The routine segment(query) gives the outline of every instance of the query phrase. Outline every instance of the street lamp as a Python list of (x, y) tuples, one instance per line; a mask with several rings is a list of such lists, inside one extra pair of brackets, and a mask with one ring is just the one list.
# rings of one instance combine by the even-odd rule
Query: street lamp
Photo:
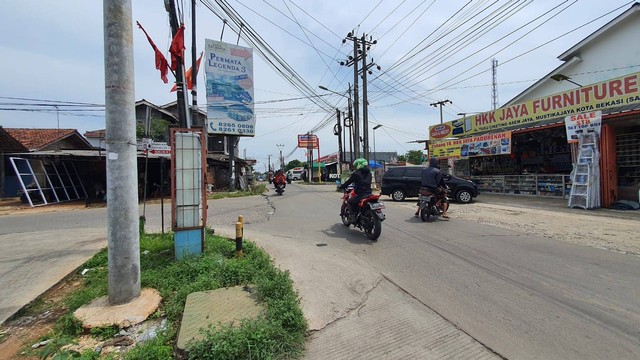
[(579, 83), (572, 81), (570, 77), (563, 74), (558, 73), (551, 76), (550, 75), (550, 79), (554, 80), (558, 82), (567, 81), (571, 83), (580, 87), (582, 87), (582, 85), (578, 84)]

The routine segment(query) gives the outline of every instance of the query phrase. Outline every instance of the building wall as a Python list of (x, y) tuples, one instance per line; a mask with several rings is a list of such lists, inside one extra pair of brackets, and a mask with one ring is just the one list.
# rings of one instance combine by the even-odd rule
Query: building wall
[[(581, 48), (579, 53), (574, 54), (580, 57), (581, 61), (574, 61), (566, 66), (552, 73), (560, 73), (569, 77), (575, 82), (584, 86), (640, 71), (640, 67), (628, 67), (637, 64), (640, 57), (640, 41), (637, 40), (640, 33), (640, 12), (633, 12), (628, 17)], [(552, 79), (547, 79), (527, 92), (511, 100), (508, 104), (520, 103), (575, 88), (578, 86), (567, 81), (558, 82)]]

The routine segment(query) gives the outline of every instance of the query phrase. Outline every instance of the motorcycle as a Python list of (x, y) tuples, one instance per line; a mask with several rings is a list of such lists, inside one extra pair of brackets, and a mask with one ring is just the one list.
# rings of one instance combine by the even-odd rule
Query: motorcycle
[(282, 195), (282, 193), (286, 190), (284, 189), (285, 185), (283, 184), (277, 183), (279, 184), (275, 184), (275, 190), (278, 195)]
[[(419, 206), (419, 213), (420, 217), (423, 222), (427, 221), (431, 216), (438, 216), (443, 214), (444, 210), (444, 204), (449, 202), (448, 201), (449, 188), (447, 187), (440, 195), (436, 195), (427, 190), (423, 188), (420, 190), (418, 206)], [(436, 205), (439, 199), (440, 203)]]
[(358, 212), (355, 223), (351, 223), (349, 220), (350, 207), (348, 203), (348, 199), (356, 195), (352, 187), (344, 190), (342, 201), (340, 216), (343, 223), (347, 227), (352, 225), (364, 231), (367, 237), (371, 240), (376, 241), (381, 234), (381, 224), (385, 217), (384, 213), (382, 211), (385, 207), (383, 203), (378, 201), (380, 196), (381, 195), (371, 195), (360, 200), (358, 204)]

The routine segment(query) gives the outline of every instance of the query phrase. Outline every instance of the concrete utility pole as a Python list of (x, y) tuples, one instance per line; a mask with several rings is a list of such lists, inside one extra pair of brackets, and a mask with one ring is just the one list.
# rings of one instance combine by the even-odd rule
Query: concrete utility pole
[(452, 101), (448, 100), (444, 100), (429, 104), (434, 107), (438, 107), (439, 105), (440, 111), (440, 122), (442, 125), (443, 121), (442, 106), (446, 104), (447, 103), (452, 103)]
[(334, 127), (334, 132), (333, 130), (334, 135), (336, 135), (338, 139), (338, 173), (340, 173), (340, 169), (343, 162), (343, 157), (342, 138), (342, 134), (341, 117), (340, 119), (341, 111), (338, 109), (336, 109), (337, 124)]
[[(371, 36), (368, 42), (366, 38), (366, 34), (363, 34), (361, 39), (362, 47), (362, 67), (363, 89), (363, 153), (365, 159), (370, 160), (369, 134), (368, 123), (368, 110), (367, 87), (367, 73), (372, 74), (372, 73), (369, 69), (375, 65), (372, 58), (371, 64), (367, 64), (367, 50), (369, 50), (371, 45), (376, 44), (377, 40), (371, 41)], [(378, 70), (382, 67), (377, 66)]]
[(344, 66), (349, 66), (353, 65), (354, 69), (354, 89), (353, 112), (353, 118), (352, 123), (353, 129), (353, 141), (354, 145), (353, 149), (355, 158), (360, 158), (360, 144), (359, 121), (359, 105), (358, 82), (358, 77), (359, 73), (358, 68), (358, 62), (361, 58), (360, 56), (361, 50), (359, 50), (359, 40), (355, 34), (349, 31), (346, 38), (341, 42), (346, 43), (347, 38), (348, 39), (353, 41), (353, 56), (349, 56), (348, 62), (341, 62), (340, 64)]
[[(184, 87), (183, 64), (179, 60), (175, 72), (177, 87), (177, 107), (180, 126), (185, 128), (190, 127), (187, 118), (185, 95), (186, 88)], [(175, 36), (179, 28), (178, 18), (175, 9), (175, 4), (174, 0), (165, 0), (165, 8), (169, 15), (170, 24), (172, 31), (172, 36)]]
[(132, 37), (132, 13), (131, 0), (105, 0), (103, 4), (104, 38), (106, 128), (108, 216), (108, 297), (110, 305), (126, 304), (141, 295), (140, 272), (139, 220), (138, 216), (137, 167), (133, 48)]

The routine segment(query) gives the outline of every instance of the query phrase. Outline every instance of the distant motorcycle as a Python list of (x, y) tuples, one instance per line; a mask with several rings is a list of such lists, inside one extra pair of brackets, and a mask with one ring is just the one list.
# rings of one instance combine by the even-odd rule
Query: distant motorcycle
[[(419, 211), (420, 217), (423, 222), (427, 221), (431, 216), (437, 216), (441, 215), (444, 211), (444, 204), (448, 202), (448, 195), (449, 191), (448, 187), (438, 198), (438, 196), (423, 188), (420, 192), (419, 199)], [(440, 204), (436, 206), (438, 199), (440, 199)]]
[(353, 225), (358, 228), (364, 231), (367, 237), (371, 240), (377, 240), (381, 233), (381, 224), (385, 217), (384, 213), (382, 211), (385, 207), (383, 203), (378, 201), (380, 196), (381, 195), (371, 195), (360, 200), (358, 204), (358, 212), (355, 223), (351, 223), (349, 220), (349, 212), (351, 211), (348, 203), (348, 199), (356, 194), (352, 188), (348, 188), (344, 190), (342, 198), (341, 212), (340, 214), (342, 221), (345, 226)]
[(282, 195), (285, 190), (284, 187), (286, 186), (283, 184), (275, 184), (275, 190), (278, 195)]

